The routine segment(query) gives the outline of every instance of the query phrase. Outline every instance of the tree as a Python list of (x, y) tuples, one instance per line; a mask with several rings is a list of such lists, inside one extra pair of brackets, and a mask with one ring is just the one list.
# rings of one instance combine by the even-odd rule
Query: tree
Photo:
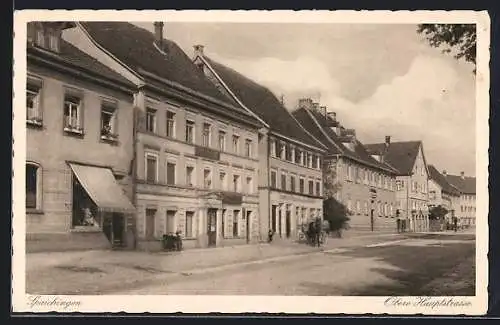
[(336, 193), (340, 190), (341, 186), (337, 181), (337, 166), (336, 161), (333, 160), (325, 161), (323, 166), (324, 184), (323, 219), (329, 222), (330, 231), (338, 231), (340, 235), (340, 230), (347, 228), (350, 219), (348, 216), (352, 214), (345, 205), (335, 199)]
[(476, 65), (476, 28), (475, 24), (419, 24), (417, 30), (417, 32), (424, 35), (431, 46), (437, 48), (443, 47), (442, 51), (445, 53), (452, 53), (457, 60), (462, 58), (466, 61)]
[(440, 205), (433, 207), (429, 210), (429, 219), (432, 220), (444, 220), (444, 218), (449, 211), (445, 208)]

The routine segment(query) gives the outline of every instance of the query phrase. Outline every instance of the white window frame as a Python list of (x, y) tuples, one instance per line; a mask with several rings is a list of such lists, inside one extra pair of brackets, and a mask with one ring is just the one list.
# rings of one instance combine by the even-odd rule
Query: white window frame
[(271, 149), (271, 155), (272, 157), (276, 157), (276, 152), (277, 154), (276, 147), (276, 140), (271, 140), (271, 145), (270, 143)]
[(37, 28), (36, 31), (35, 42), (37, 46), (42, 47), (44, 48), (46, 43), (45, 35), (45, 31), (41, 28)]
[(240, 136), (237, 134), (233, 134), (232, 137), (232, 145), (233, 153), (235, 154), (239, 154), (239, 150)]
[[(223, 170), (220, 170), (219, 173), (219, 185), (220, 189), (224, 190), (224, 191), (228, 190), (227, 185), (228, 174), (227, 171)], [(222, 179), (221, 180), (221, 175), (224, 174), (224, 178)]]
[[(101, 126), (100, 135), (101, 139), (106, 140), (110, 140), (115, 141), (118, 137), (118, 103), (113, 100), (101, 99)], [(103, 114), (111, 115), (109, 124), (110, 128), (109, 132), (104, 131), (105, 127), (103, 118)]]
[[(212, 124), (206, 121), (204, 121), (202, 127), (202, 141), (201, 145), (205, 147), (211, 147), (212, 127)], [(206, 126), (208, 126), (207, 132), (209, 132), (206, 135), (205, 131), (206, 133)]]
[[(241, 175), (234, 173), (233, 176), (232, 187), (232, 191), (236, 193), (240, 193), (242, 192), (241, 185)], [(235, 185), (235, 181), (236, 179), (236, 183)], [(235, 187), (236, 184), (236, 189)]]
[(55, 31), (51, 31), (48, 36), (49, 40), (48, 48), (52, 51), (55, 52), (59, 52), (60, 50), (60, 38), (56, 33)]
[[(43, 83), (41, 80), (39, 81), (40, 85), (34, 85), (34, 82), (30, 82), (30, 79), (34, 80), (35, 78), (28, 77), (26, 93), (26, 96), (32, 95), (33, 99), (32, 102), (33, 106), (30, 110), (27, 106), (26, 109), (27, 123), (30, 124), (41, 126), (43, 122), (42, 111), (41, 99), (43, 87)], [(36, 90), (29, 89), (31, 88), (36, 88)], [(29, 113), (31, 110), (31, 114)]]
[[(271, 170), (269, 174), (270, 179), (269, 177), (270, 186), (273, 190), (274, 189), (278, 188), (277, 183), (278, 185), (277, 174), (278, 174), (276, 170)], [(272, 181), (272, 177), (273, 173), (275, 176), (275, 183), (273, 186)]]
[[(196, 219), (197, 219), (196, 215), (196, 211), (191, 210), (187, 210), (185, 213), (185, 219), (184, 221), (185, 225), (184, 229), (185, 229), (184, 233), (184, 237), (189, 239), (196, 238), (197, 234), (196, 227), (197, 224)], [(187, 232), (188, 218), (188, 214), (191, 214), (192, 218), (191, 223), (191, 231), (192, 233), (188, 235)]]
[(253, 141), (250, 139), (245, 139), (245, 156), (248, 157), (252, 157), (253, 154), (252, 149)]
[[(174, 185), (178, 184), (178, 163), (176, 159), (171, 158), (167, 158), (167, 160), (165, 164), (165, 184), (170, 185)], [(174, 166), (174, 181), (173, 183), (169, 183), (168, 174), (168, 164), (173, 164)]]
[[(177, 132), (176, 122), (177, 112), (171, 109), (167, 109), (165, 114), (166, 130), (165, 128), (166, 135), (167, 137), (175, 139), (176, 137), (176, 130)], [(169, 125), (171, 122), (171, 133), (169, 136), (169, 129), (170, 129)], [(169, 114), (171, 114), (174, 116), (171, 118), (169, 118)]]
[[(83, 134), (83, 115), (83, 100), (82, 96), (74, 94), (66, 93), (64, 96), (63, 105), (63, 110), (64, 122), (63, 131), (70, 133)], [(68, 105), (68, 116), (65, 115), (66, 105)], [(74, 109), (76, 112), (76, 118), (72, 113)], [(79, 101), (77, 102), (71, 101), (71, 99), (75, 99)], [(77, 122), (73, 126), (73, 118)]]
[(219, 130), (218, 133), (218, 150), (222, 152), (225, 152), (226, 150), (226, 142), (227, 132), (224, 130)]
[[(188, 187), (196, 187), (196, 167), (192, 164), (188, 163), (185, 167), (185, 185)], [(191, 184), (189, 184), (188, 179), (188, 171), (187, 173), (188, 168), (192, 168), (191, 179)]]
[[(298, 187), (299, 193), (304, 194), (305, 194), (306, 190), (306, 188), (305, 177), (299, 177), (299, 189)], [(302, 189), (300, 187), (302, 181), (303, 186)]]
[[(158, 110), (155, 108), (150, 106), (146, 108), (146, 114), (145, 119), (146, 117), (145, 127), (147, 132), (150, 132), (156, 134), (157, 132), (157, 118)], [(152, 124), (153, 130), (148, 129), (150, 112), (152, 112), (153, 113), (152, 118)]]
[[(195, 144), (196, 142), (196, 123), (194, 119), (191, 119), (187, 118), (185, 124), (185, 142), (191, 144)], [(191, 130), (191, 141), (188, 137), (188, 128), (192, 129)]]
[(145, 175), (144, 180), (147, 182), (151, 181), (148, 178), (148, 157), (152, 157), (156, 159), (156, 164), (155, 179), (155, 183), (158, 183), (159, 181), (159, 154), (157, 153), (146, 151), (145, 154)]
[[(202, 173), (203, 179), (203, 188), (206, 189), (212, 189), (213, 187), (213, 169), (209, 167), (204, 167), (203, 170), (203, 175)], [(205, 178), (205, 171), (209, 170), (209, 176), (210, 176), (208, 180), (209, 182), (208, 187), (206, 184), (207, 180)]]

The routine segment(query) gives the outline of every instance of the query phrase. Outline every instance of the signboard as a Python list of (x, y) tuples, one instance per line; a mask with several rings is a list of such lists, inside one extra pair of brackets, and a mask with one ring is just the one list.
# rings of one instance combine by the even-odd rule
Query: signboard
[(209, 159), (218, 161), (219, 159), (220, 161), (220, 152), (216, 150), (211, 149), (206, 147), (200, 146), (195, 146), (195, 156)]

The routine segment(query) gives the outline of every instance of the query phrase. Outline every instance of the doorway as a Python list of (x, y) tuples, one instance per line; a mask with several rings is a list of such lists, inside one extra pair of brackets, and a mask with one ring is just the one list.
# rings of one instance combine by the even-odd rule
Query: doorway
[(278, 223), (279, 221), (278, 225), (279, 235), (281, 238), (282, 234), (282, 211), (281, 207), (280, 207), (278, 215)]
[(125, 224), (124, 219), (124, 215), (119, 213), (113, 213), (112, 217), (113, 245), (116, 246), (123, 246), (124, 242), (124, 230)]
[(288, 209), (286, 212), (286, 238), (290, 238), (291, 234), (291, 213)]
[(275, 232), (276, 234), (276, 213), (277, 207), (276, 205), (272, 205), (272, 209), (271, 214), (272, 215), (271, 222), (271, 228), (274, 234)]
[(217, 209), (208, 209), (207, 214), (207, 226), (208, 246), (211, 247), (216, 246), (217, 228)]

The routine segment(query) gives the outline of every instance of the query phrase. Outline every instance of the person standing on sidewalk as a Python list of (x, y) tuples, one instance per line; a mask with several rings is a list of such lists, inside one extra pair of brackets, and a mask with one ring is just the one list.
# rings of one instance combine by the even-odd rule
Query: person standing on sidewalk
[(271, 243), (273, 239), (274, 233), (275, 232), (271, 229), (269, 229), (268, 234), (268, 242)]

